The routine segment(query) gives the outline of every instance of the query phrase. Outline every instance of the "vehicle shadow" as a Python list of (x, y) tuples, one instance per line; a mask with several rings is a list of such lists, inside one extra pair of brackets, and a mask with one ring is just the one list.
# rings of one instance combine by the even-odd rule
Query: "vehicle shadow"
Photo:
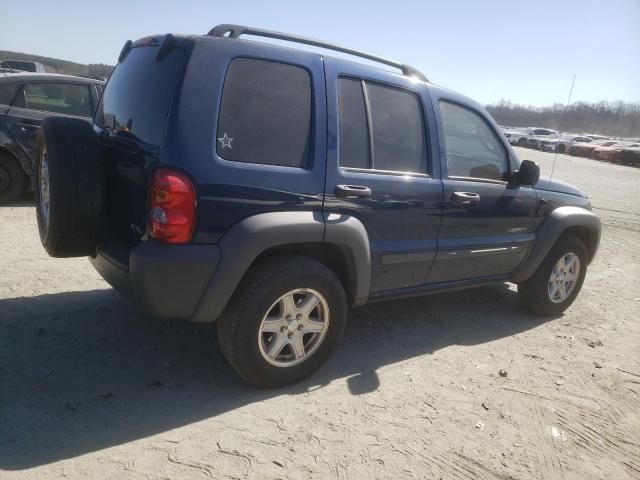
[(25, 298), (0, 299), (0, 469), (19, 471), (132, 441), (218, 415), (245, 405), (282, 395), (301, 393), (347, 376), (350, 393), (357, 395), (380, 387), (376, 371), (379, 367), (430, 353), (450, 345), (474, 345), (505, 337), (536, 327), (542, 321), (518, 309), (514, 292), (505, 285), (371, 305), (353, 310), (344, 340), (329, 362), (310, 379), (296, 386), (274, 390), (260, 390), (245, 384), (226, 364), (219, 351), (212, 325), (142, 319), (126, 300), (112, 290), (74, 292)]

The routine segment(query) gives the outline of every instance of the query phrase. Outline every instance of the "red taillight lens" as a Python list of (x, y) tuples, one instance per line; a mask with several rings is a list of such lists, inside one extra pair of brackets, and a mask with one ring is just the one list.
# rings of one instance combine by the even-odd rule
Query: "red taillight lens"
[(173, 244), (186, 243), (190, 241), (195, 227), (196, 201), (195, 190), (192, 183), (185, 174), (164, 168), (156, 170), (151, 184), (148, 217), (150, 236), (164, 242)]

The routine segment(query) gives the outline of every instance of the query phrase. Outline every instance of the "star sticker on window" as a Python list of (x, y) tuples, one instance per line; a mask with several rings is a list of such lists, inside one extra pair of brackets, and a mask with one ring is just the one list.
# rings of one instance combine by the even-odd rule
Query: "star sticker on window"
[(225, 132), (223, 136), (218, 138), (219, 139), (217, 140), (221, 142), (221, 149), (223, 149), (227, 147), (232, 150), (232, 147), (231, 142), (235, 139), (231, 137), (228, 137), (227, 133)]

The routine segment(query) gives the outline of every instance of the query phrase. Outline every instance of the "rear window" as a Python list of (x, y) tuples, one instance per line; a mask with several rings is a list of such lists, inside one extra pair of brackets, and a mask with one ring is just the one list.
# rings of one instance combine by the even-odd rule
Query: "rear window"
[(176, 48), (172, 49), (166, 58), (159, 62), (155, 60), (158, 46), (145, 46), (132, 48), (123, 62), (116, 67), (106, 86), (96, 113), (95, 123), (104, 128), (109, 128), (115, 133), (123, 131), (134, 136), (140, 141), (158, 146), (162, 140), (175, 82), (184, 56), (183, 50)]
[(269, 61), (241, 58), (237, 58), (230, 64), (225, 80), (217, 133), (217, 152), (220, 157), (231, 161), (298, 167), (307, 167), (309, 154), (311, 125), (311, 79), (307, 70), (296, 66)]

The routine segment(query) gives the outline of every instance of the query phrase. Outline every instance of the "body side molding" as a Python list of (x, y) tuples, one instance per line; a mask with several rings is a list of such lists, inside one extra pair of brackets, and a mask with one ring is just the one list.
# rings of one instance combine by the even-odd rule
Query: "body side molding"
[(586, 246), (589, 253), (589, 261), (594, 258), (599, 244), (601, 231), (601, 220), (590, 211), (579, 207), (569, 206), (562, 206), (552, 211), (536, 232), (536, 238), (530, 253), (517, 270), (511, 276), (510, 281), (518, 283), (530, 278), (563, 233), (571, 227), (584, 227), (590, 232), (589, 239)]

